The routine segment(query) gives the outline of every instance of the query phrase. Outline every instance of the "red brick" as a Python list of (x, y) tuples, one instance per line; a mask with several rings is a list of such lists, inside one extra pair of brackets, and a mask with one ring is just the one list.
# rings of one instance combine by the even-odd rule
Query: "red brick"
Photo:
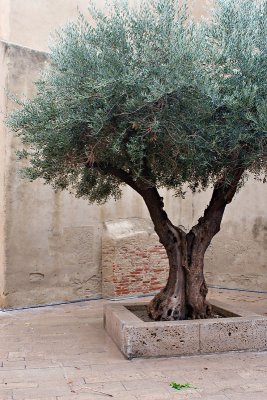
[(115, 291), (116, 295), (119, 295), (130, 294), (129, 290), (117, 290)]
[(146, 256), (146, 253), (142, 252), (136, 252), (135, 255), (138, 256), (142, 256), (140, 257)]

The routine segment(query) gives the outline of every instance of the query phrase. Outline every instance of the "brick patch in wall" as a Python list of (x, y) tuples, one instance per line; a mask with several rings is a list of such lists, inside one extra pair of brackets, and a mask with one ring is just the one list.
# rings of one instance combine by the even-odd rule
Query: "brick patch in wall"
[(168, 261), (167, 256), (163, 247), (159, 242), (157, 236), (154, 232), (152, 223), (148, 220), (134, 218), (133, 219), (110, 221), (106, 223), (102, 243), (102, 289), (104, 297), (125, 297), (138, 294), (146, 294), (160, 290), (166, 284), (168, 271)]

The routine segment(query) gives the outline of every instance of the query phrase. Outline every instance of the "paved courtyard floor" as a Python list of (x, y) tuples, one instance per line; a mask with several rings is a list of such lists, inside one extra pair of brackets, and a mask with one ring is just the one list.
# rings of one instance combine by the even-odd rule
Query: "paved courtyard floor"
[[(103, 329), (102, 316), (103, 300), (80, 303), (35, 309), (6, 312), (0, 312), (0, 400), (105, 400), (109, 399), (120, 400), (159, 400), (184, 399), (223, 400), (267, 400), (267, 352), (249, 352), (177, 358), (125, 360), (119, 351)], [(239, 292), (210, 290), (211, 297), (243, 306), (260, 314), (267, 315), (267, 295)], [(180, 383), (190, 383), (193, 387), (180, 391), (173, 389), (168, 385), (173, 381)]]

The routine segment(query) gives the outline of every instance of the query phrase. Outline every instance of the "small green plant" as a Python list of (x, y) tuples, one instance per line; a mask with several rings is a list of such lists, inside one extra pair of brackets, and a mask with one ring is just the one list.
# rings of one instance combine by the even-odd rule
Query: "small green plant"
[(190, 383), (180, 384), (175, 382), (171, 382), (170, 385), (173, 389), (180, 390), (187, 388), (193, 388), (193, 387)]

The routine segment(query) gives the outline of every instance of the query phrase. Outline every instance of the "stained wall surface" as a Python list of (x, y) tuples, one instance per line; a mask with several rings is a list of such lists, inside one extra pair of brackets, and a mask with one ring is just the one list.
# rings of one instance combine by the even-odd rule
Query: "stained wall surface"
[[(1, 241), (4, 247), (3, 255), (5, 263), (1, 261), (1, 266), (3, 279), (2, 302), (9, 306), (45, 303), (53, 301), (66, 300), (99, 296), (102, 292), (101, 269), (101, 241), (103, 221), (109, 218), (128, 217), (139, 215), (146, 215), (143, 204), (136, 202), (137, 195), (126, 189), (122, 203), (111, 202), (102, 207), (88, 205), (86, 201), (76, 199), (67, 193), (55, 193), (41, 182), (30, 183), (22, 179), (19, 173), (20, 166), (16, 159), (15, 151), (20, 146), (19, 141), (10, 134), (5, 127), (1, 126), (1, 140), (5, 146), (1, 147), (6, 156), (2, 159), (5, 166), (5, 184), (1, 193), (5, 199), (2, 222), (4, 222), (3, 233), (5, 235)], [(1, 92), (3, 100), (3, 111), (10, 111), (14, 106), (13, 101), (8, 101), (4, 90), (17, 96), (29, 98), (34, 95), (34, 87), (33, 82), (47, 63), (47, 57), (46, 53), (1, 41), (1, 54), (5, 54), (2, 64), (4, 80)]]
[[(15, 150), (20, 144), (1, 124), (0, 130), (0, 291), (2, 300), (9, 306), (33, 304), (95, 296), (102, 294), (102, 264), (104, 269), (106, 264), (102, 262), (102, 238), (107, 238), (107, 227), (115, 224), (123, 227), (127, 219), (149, 220), (149, 216), (141, 199), (129, 188), (125, 188), (123, 197), (119, 202), (111, 201), (103, 206), (89, 205), (83, 200), (78, 200), (66, 193), (55, 193), (41, 182), (30, 183), (19, 178), (19, 165), (15, 159)], [(210, 284), (232, 287), (267, 290), (267, 211), (266, 207), (267, 185), (250, 180), (227, 208), (221, 231), (214, 239), (206, 257), (206, 275)], [(76, 2), (68, 0), (0, 0), (1, 21), (0, 34), (6, 40), (18, 44), (0, 43), (0, 110), (12, 109), (13, 104), (7, 102), (4, 86), (9, 92), (22, 96), (31, 97), (34, 93), (33, 81), (47, 62), (47, 55), (42, 51), (47, 49), (47, 40), (49, 32), (69, 19), (75, 19)], [(184, 200), (174, 198), (170, 192), (161, 192), (165, 199), (166, 209), (174, 223), (183, 226), (187, 229), (201, 216), (208, 202), (210, 192), (194, 195), (189, 193)], [(136, 246), (142, 248), (144, 237), (149, 236), (149, 249), (157, 248), (157, 237), (148, 232), (140, 235), (137, 230), (134, 235)], [(119, 247), (123, 241), (113, 235), (113, 245), (117, 253), (125, 255), (125, 251)], [(124, 267), (129, 275), (133, 262), (129, 253), (129, 263)], [(86, 9), (87, 1), (77, 0), (80, 8)], [(132, 244), (131, 240), (125, 239), (127, 246)], [(118, 280), (118, 270), (113, 276)], [(105, 270), (103, 274), (105, 278), (109, 272)], [(143, 227), (152, 225), (148, 221)]]
[[(0, 38), (23, 46), (38, 50), (44, 51), (48, 51), (48, 46), (50, 34), (68, 22), (77, 20), (77, 9), (86, 15), (89, 15), (87, 10), (89, 2), (88, 0), (0, 0)], [(188, 2), (193, 4), (193, 14), (198, 17), (206, 14), (205, 0), (191, 0)], [(106, 0), (96, 0), (97, 6), (103, 7)], [(130, 0), (129, 3), (135, 5), (141, 2), (141, 0)]]
[(6, 53), (6, 49), (4, 44), (0, 43), (0, 307), (3, 301), (5, 288), (5, 267), (6, 263), (5, 256), (6, 232), (5, 233), (6, 211), (6, 177), (7, 169), (6, 156), (7, 144), (6, 131), (4, 127), (3, 118), (4, 118), (3, 113), (6, 109), (6, 96), (4, 90), (7, 84), (6, 80), (7, 76)]
[[(6, 229), (7, 235), (6, 258), (7, 265), (6, 274), (6, 297), (8, 304), (18, 304), (41, 303), (49, 300), (66, 299), (99, 293), (101, 290), (99, 272), (99, 250), (95, 243), (100, 233), (99, 224), (91, 219), (87, 222), (84, 218), (83, 209), (76, 204), (67, 204), (60, 193), (54, 193), (48, 188), (39, 183), (30, 185), (19, 177), (18, 166), (15, 157), (15, 151), (19, 145), (17, 140), (13, 138), (11, 144), (11, 157), (9, 165), (9, 170), (7, 192), (7, 204)], [(8, 68), (8, 91), (19, 96), (31, 97), (34, 92), (34, 87), (32, 83), (46, 63), (47, 57), (45, 53), (29, 50), (19, 46), (6, 44), (6, 48)], [(72, 217), (75, 212), (75, 222), (72, 222)], [(11, 102), (8, 109), (12, 108)]]

